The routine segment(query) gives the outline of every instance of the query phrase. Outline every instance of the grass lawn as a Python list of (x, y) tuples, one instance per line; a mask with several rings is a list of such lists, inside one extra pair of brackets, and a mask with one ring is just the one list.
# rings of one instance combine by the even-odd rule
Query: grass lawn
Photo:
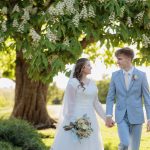
[[(101, 120), (99, 120), (99, 124), (100, 124), (102, 138), (105, 146), (105, 150), (117, 150), (117, 146), (119, 142), (117, 131), (117, 127), (116, 126), (112, 128), (106, 128), (104, 124)], [(39, 130), (38, 132), (43, 134), (42, 139), (45, 144), (48, 148), (52, 145), (54, 138), (55, 134), (55, 130), (53, 129), (48, 129), (44, 130)], [(140, 150), (150, 150), (150, 133), (146, 132), (146, 125), (144, 124), (143, 126), (141, 142)], [(1, 117), (5, 118), (8, 118), (12, 110), (12, 107), (5, 107), (1, 108), (0, 109), (0, 119)], [(50, 116), (54, 116), (52, 114), (55, 110), (55, 109), (48, 106), (49, 115), (50, 114), (52, 115)], [(55, 112), (54, 114), (56, 114)], [(57, 114), (58, 116), (58, 113)]]

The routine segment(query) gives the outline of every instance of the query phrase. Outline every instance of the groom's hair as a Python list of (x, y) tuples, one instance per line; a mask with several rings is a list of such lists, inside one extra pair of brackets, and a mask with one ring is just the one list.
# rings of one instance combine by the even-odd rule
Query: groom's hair
[(128, 57), (132, 59), (134, 58), (134, 52), (131, 48), (127, 47), (123, 47), (125, 48), (118, 49), (115, 53), (116, 58), (117, 57), (121, 54), (123, 54)]

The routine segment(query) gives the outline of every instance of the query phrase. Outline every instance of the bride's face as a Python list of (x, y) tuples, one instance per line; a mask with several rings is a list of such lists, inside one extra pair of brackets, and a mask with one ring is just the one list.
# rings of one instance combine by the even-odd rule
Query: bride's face
[(91, 70), (92, 68), (90, 62), (91, 61), (86, 61), (86, 62), (82, 70), (82, 73), (86, 75), (91, 74)]

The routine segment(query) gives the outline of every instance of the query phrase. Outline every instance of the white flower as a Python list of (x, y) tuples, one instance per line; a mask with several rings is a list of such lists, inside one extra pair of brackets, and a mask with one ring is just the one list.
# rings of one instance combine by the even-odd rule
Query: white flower
[(7, 7), (3, 7), (1, 11), (2, 11), (2, 14), (7, 14), (7, 10), (8, 12)]
[(146, 29), (150, 30), (150, 23), (149, 23), (145, 25), (145, 29)]
[(121, 7), (120, 17), (122, 18), (124, 16), (125, 6)]
[(5, 40), (4, 39), (2, 36), (0, 39), (0, 43), (1, 43)]
[(57, 15), (56, 10), (54, 6), (50, 6), (48, 9), (48, 13), (53, 16), (54, 15), (55, 17), (56, 13)]
[(115, 18), (115, 13), (113, 11), (109, 17), (110, 22), (114, 22)]
[(5, 32), (7, 31), (6, 22), (7, 21), (3, 21), (2, 24), (2, 31)]
[(66, 6), (66, 11), (71, 14), (75, 14), (76, 11), (74, 7), (75, 1), (76, 0), (64, 0), (64, 2)]
[(70, 39), (66, 38), (63, 43), (65, 45), (69, 47), (70, 43), (69, 45), (69, 40)]
[(75, 26), (76, 27), (80, 26), (79, 25), (80, 16), (78, 12), (74, 17), (72, 21)]
[(30, 10), (31, 14), (36, 14), (37, 12), (37, 7), (33, 7), (35, 8), (32, 8), (31, 12)]
[(92, 5), (91, 6), (90, 4), (89, 9), (88, 17), (93, 17), (94, 19), (95, 15), (94, 9)]
[(32, 59), (34, 57), (30, 54), (29, 53), (28, 59)]
[(29, 34), (32, 38), (34, 42), (38, 42), (41, 38), (41, 37), (34, 29), (30, 29), (30, 33)]
[(80, 18), (87, 19), (88, 17), (87, 9), (85, 5), (84, 5), (80, 13)]
[(100, 4), (101, 3), (105, 2), (105, 0), (99, 0)]
[(142, 20), (144, 15), (144, 11), (143, 11), (138, 14), (137, 15), (135, 18), (137, 21), (141, 23)]
[(63, 10), (65, 6), (65, 3), (63, 2), (58, 2), (56, 6), (56, 10), (55, 10), (58, 16), (59, 15), (64, 15), (64, 11)]
[(14, 19), (13, 22), (12, 26), (17, 28), (19, 25), (17, 19)]
[(80, 0), (80, 3), (84, 5), (89, 2), (85, 0)]
[(51, 42), (55, 43), (57, 39), (57, 36), (49, 29), (48, 28), (46, 36), (49, 40)]
[(23, 54), (24, 53), (27, 51), (24, 47), (22, 50)]
[(132, 79), (133, 80), (137, 80), (138, 78), (139, 77), (135, 74), (133, 74)]
[(126, 3), (131, 3), (135, 2), (135, 0), (126, 0)]
[(150, 38), (148, 37), (144, 34), (141, 36), (143, 37), (142, 42), (143, 40), (143, 46), (146, 48), (148, 48), (148, 45), (150, 45)]
[(128, 27), (132, 27), (133, 26), (132, 22), (131, 17), (127, 17), (127, 22), (126, 23)]
[(43, 10), (41, 13), (44, 17), (45, 13)]
[(26, 22), (24, 19), (19, 26), (17, 31), (21, 33), (23, 33), (24, 29), (24, 26)]
[(34, 6), (30, 5), (26, 7), (25, 10), (26, 11), (27, 11), (31, 12), (33, 8), (32, 7)]
[(24, 9), (24, 13), (22, 17), (22, 19), (26, 21), (30, 20), (29, 11), (28, 9)]
[(20, 10), (18, 5), (17, 3), (14, 7), (12, 12), (20, 12)]

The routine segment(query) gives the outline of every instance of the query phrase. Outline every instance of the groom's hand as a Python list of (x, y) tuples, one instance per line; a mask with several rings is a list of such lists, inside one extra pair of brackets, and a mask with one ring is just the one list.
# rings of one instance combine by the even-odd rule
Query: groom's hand
[(147, 132), (150, 132), (150, 120), (148, 120), (147, 123)]
[(108, 128), (109, 126), (109, 128), (114, 126), (115, 122), (111, 119), (113, 118), (109, 116), (109, 118), (107, 115), (106, 119), (106, 123), (105, 123)]

